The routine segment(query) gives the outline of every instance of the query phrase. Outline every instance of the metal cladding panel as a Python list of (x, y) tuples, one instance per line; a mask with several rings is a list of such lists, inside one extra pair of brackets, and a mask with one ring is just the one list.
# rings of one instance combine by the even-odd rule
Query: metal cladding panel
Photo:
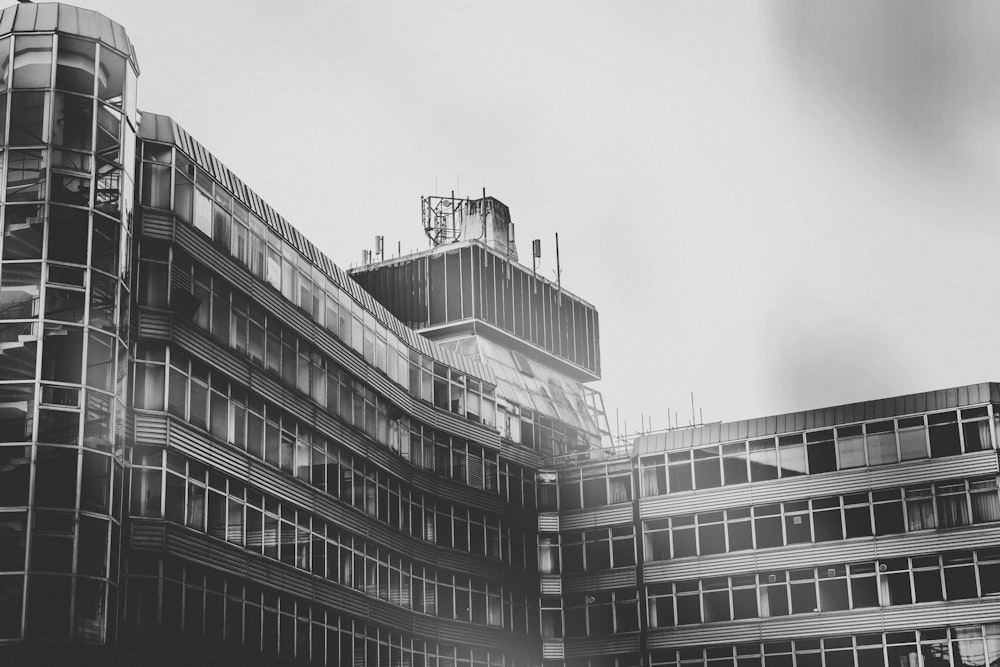
[(766, 641), (771, 640), (814, 637), (834, 634), (839, 635), (876, 632), (880, 629), (882, 614), (881, 607), (843, 612), (807, 614), (770, 618), (760, 621), (761, 638)]
[(454, 621), (440, 620), (438, 628), (437, 636), (441, 641), (462, 643), (468, 645), (500, 649), (507, 647), (507, 639), (500, 630), (493, 628)]
[(506, 459), (523, 467), (531, 469), (536, 469), (543, 466), (544, 458), (537, 452), (524, 447), (511, 444), (501, 441), (500, 448), (500, 452)]
[(560, 530), (575, 530), (596, 527), (604, 527), (624, 523), (632, 523), (632, 503), (623, 503), (621, 504), (598, 508), (576, 511), (572, 513), (566, 513), (560, 516)]
[(561, 578), (557, 575), (542, 575), (540, 583), (540, 591), (543, 596), (558, 596), (562, 595), (562, 587)]
[(131, 520), (130, 533), (130, 545), (132, 548), (150, 551), (162, 551), (166, 542), (166, 528), (165, 523), (161, 520), (147, 520), (134, 518)]
[(584, 592), (594, 590), (600, 590), (636, 587), (636, 571), (634, 567), (614, 569), (588, 575), (563, 575), (563, 589), (567, 592)]
[(241, 572), (246, 559), (243, 553), (233, 549), (220, 549), (221, 544), (205, 535), (197, 533), (178, 525), (167, 523), (165, 548), (166, 552), (186, 560), (195, 562), (229, 572)]
[(661, 495), (640, 499), (640, 518), (646, 519), (690, 513), (705, 510), (713, 510), (725, 507), (737, 507), (750, 505), (753, 501), (751, 484), (738, 485), (700, 491)]
[(542, 646), (542, 657), (546, 660), (561, 660), (565, 657), (563, 641), (556, 639), (544, 639)]
[(186, 456), (209, 466), (237, 479), (246, 480), (248, 473), (248, 463), (246, 455), (232, 450), (228, 446), (217, 444), (210, 440), (208, 435), (199, 432), (187, 424), (171, 416), (169, 420), (169, 446), (173, 449)]
[(147, 209), (142, 212), (140, 229), (142, 237), (166, 241), (173, 241), (174, 237), (174, 216)]
[(757, 570), (781, 569), (800, 566), (817, 566), (841, 564), (857, 561), (874, 561), (879, 553), (873, 538), (856, 538), (847, 540), (760, 550), (756, 552)]
[(169, 341), (171, 334), (171, 318), (168, 312), (149, 310), (139, 307), (138, 312), (137, 335), (139, 339), (148, 340), (152, 340)]
[(220, 344), (199, 331), (174, 319), (172, 323), (172, 339), (182, 348), (196, 358), (217, 370), (221, 370), (231, 378), (245, 386), (250, 382), (250, 368), (248, 362), (225, 350)]
[(884, 488), (949, 479), (995, 474), (999, 471), (997, 454), (993, 449), (946, 458), (918, 460), (889, 465), (786, 478), (760, 483), (747, 484), (644, 498), (640, 500), (640, 517), (645, 519), (760, 504), (765, 504)]
[(277, 496), (282, 499), (289, 499), (303, 507), (311, 507), (315, 492), (300, 481), (294, 481), (288, 478), (282, 473), (257, 460), (250, 460), (248, 482), (266, 492)]
[(369, 609), (367, 618), (372, 621), (403, 632), (412, 632), (413, 622), (413, 613), (398, 606), (395, 606), (382, 600), (370, 600)]
[(876, 542), (877, 555), (881, 558), (888, 558), (911, 555), (930, 554), (954, 550), (964, 550), (990, 548), (1000, 545), (1000, 525), (995, 524), (982, 524), (954, 529), (924, 531), (902, 535), (882, 537)]
[(248, 387), (251, 391), (259, 394), (264, 398), (280, 407), (284, 407), (282, 399), (283, 397), (283, 392), (279, 385), (278, 385), (256, 368), (250, 368)]
[(538, 532), (559, 532), (560, 528), (560, 515), (556, 512), (539, 512), (538, 517)]
[(167, 416), (161, 413), (148, 413), (137, 411), (135, 414), (135, 440), (136, 444), (158, 446), (165, 446), (168, 441), (168, 420)]
[(923, 460), (885, 467), (871, 468), (871, 484), (873, 488), (880, 488), (932, 481), (996, 474), (999, 468), (996, 450), (984, 451), (937, 459)]
[(327, 494), (317, 493), (314, 499), (314, 507), (320, 516), (333, 521), (341, 527), (358, 535), (367, 534), (368, 522), (364, 515), (335, 500)]
[(818, 496), (826, 496), (866, 490), (869, 485), (869, 468), (859, 468), (852, 470), (787, 478), (764, 483), (751, 484), (750, 493), (752, 504), (773, 503)]
[(759, 622), (748, 623), (744, 622), (727, 624), (682, 626), (675, 628), (665, 628), (651, 629), (647, 631), (646, 642), (647, 649), (690, 648), (700, 648), (708, 645), (740, 643), (745, 642), (760, 642)]
[(234, 259), (227, 254), (222, 253), (214, 246), (199, 232), (189, 225), (177, 222), (174, 216), (174, 233), (177, 244), (195, 259), (247, 294), (256, 297), (253, 291), (255, 287), (261, 287), (260, 283), (255, 279)]
[(363, 618), (368, 614), (369, 606), (369, 600), (360, 593), (346, 587), (320, 582), (312, 590), (312, 597), (320, 603), (346, 613)]
[(755, 551), (749, 551), (703, 558), (684, 559), (650, 562), (643, 565), (643, 583), (666, 583), (681, 579), (695, 579), (703, 577), (726, 575), (753, 571), (757, 568)]
[(955, 626), (967, 624), (996, 623), (1000, 616), (1000, 601), (996, 598), (983, 598), (983, 599), (917, 604), (883, 609), (885, 630), (889, 631), (948, 625)]
[(586, 657), (598, 655), (612, 655), (620, 653), (633, 653), (639, 650), (639, 636), (636, 632), (629, 634), (618, 634), (601, 637), (577, 638), (568, 638), (564, 640), (565, 653), (566, 657)]

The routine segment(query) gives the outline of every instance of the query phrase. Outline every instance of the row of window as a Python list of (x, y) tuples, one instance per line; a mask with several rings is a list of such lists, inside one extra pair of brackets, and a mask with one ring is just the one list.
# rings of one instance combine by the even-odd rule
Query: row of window
[(539, 570), (543, 573), (573, 573), (631, 566), (636, 564), (634, 529), (632, 525), (609, 528), (601, 528), (582, 531), (563, 532), (558, 538), (539, 536)]
[[(464, 462), (468, 454), (463, 451), (455, 452), (456, 445), (432, 447), (414, 442), (412, 450), (410, 433), (417, 423), (399, 412), (397, 407), (385, 400), (320, 354), (274, 318), (251, 304), (245, 304), (260, 317), (259, 328), (261, 348), (256, 355), (250, 348), (251, 358), (280, 374), (286, 383), (309, 395), (323, 407), (346, 420), (422, 468), (431, 469), (474, 486), (498, 493), (516, 503), (534, 506), (534, 480), (525, 475), (522, 485), (505, 487), (501, 462), (494, 463), (496, 454), (472, 445), (467, 446), (474, 456), (483, 458), (483, 463), (473, 462), (467, 467)], [(135, 407), (163, 409), (163, 369), (150, 365), (166, 365), (162, 353), (142, 347), (137, 353)], [(221, 412), (209, 422), (220, 438), (229, 425)], [(437, 444), (452, 439), (424, 426), (424, 433), (433, 433)], [(194, 405), (196, 420), (204, 413), (198, 405)], [(170, 395), (171, 409), (175, 409), (173, 388)], [(466, 450), (466, 444), (457, 444), (458, 450)], [(477, 398), (476, 405), (486, 405), (485, 395), (481, 403)], [(251, 317), (250, 327), (257, 327)], [(145, 289), (140, 283), (140, 293)], [(210, 403), (205, 409), (213, 409)]]
[(896, 463), (902, 461), (949, 456), (993, 448), (988, 407), (983, 406), (956, 411), (950, 411), (768, 438), (703, 447), (640, 457), (641, 493), (643, 497), (811, 474)]
[[(126, 625), (133, 628), (162, 630), (248, 648), (252, 651), (315, 664), (344, 665), (408, 665), (414, 667), (526, 667), (530, 664), (523, 658), (493, 649), (437, 643), (350, 617), (278, 591), (170, 559), (161, 562), (132, 559), (126, 605)], [(519, 625), (524, 626), (528, 619), (520, 618)]]
[[(588, 466), (581, 469), (570, 469), (559, 472), (559, 510), (563, 511), (629, 502), (633, 499), (631, 462), (623, 462)], [(546, 489), (544, 493), (540, 489), (540, 498), (545, 497), (548, 502), (547, 509), (554, 511), (556, 507), (552, 497), (554, 489)]]
[[(508, 525), (499, 518), (477, 509), (465, 506), (455, 506), (445, 501), (411, 491), (380, 474), (359, 459), (353, 463), (349, 457), (339, 463), (327, 467), (325, 473), (331, 484), (339, 482), (346, 501), (405, 533), (434, 544), (502, 561), (519, 570), (533, 567), (534, 535)], [(167, 495), (165, 509), (160, 506), (161, 496), (155, 494), (133, 500), (133, 512), (146, 516), (165, 516), (204, 531), (206, 525), (205, 506), (200, 501), (193, 509), (189, 507), (185, 518), (182, 494)], [(187, 476), (189, 485), (194, 484), (193, 491), (204, 499), (206, 488), (221, 512), (224, 501), (226, 478), (214, 471), (206, 472), (204, 467), (192, 462), (188, 462), (186, 474), (184, 461), (172, 452), (167, 452), (167, 470)], [(135, 447), (132, 452), (134, 467), (156, 467), (150, 474), (154, 490), (160, 486), (159, 469), (163, 468), (163, 450), (157, 448)], [(240, 521), (223, 531), (220, 523), (209, 531), (221, 536), (237, 537), (242, 530)], [(231, 493), (238, 497), (243, 495), (242, 486), (230, 480)], [(227, 521), (221, 513), (215, 517), (210, 511), (208, 523)], [(220, 497), (214, 498), (211, 493), (220, 493)]]
[[(421, 507), (433, 507), (433, 501), (407, 484), (353, 454), (297, 419), (230, 382), (226, 377), (170, 349), (168, 409), (171, 413), (306, 482), (405, 532), (433, 541), (421, 528), (422, 523), (410, 522), (411, 511), (416, 516)], [(393, 439), (417, 466), (431, 468), (440, 474), (501, 495), (515, 504), (531, 503), (533, 490), (531, 474), (516, 465), (503, 462), (495, 453), (461, 441), (442, 438), (440, 432), (433, 431), (433, 439), (413, 428), (417, 422), (388, 421)], [(163, 366), (148, 360), (163, 361), (164, 349), (140, 347), (138, 355), (147, 361), (136, 363), (136, 406), (147, 406), (150, 393), (162, 391)], [(362, 396), (350, 394), (361, 402)]]
[[(506, 612), (502, 606), (505, 586), (479, 578), (438, 571), (343, 530), (336, 524), (321, 519), (235, 481), (210, 473), (201, 465), (170, 456), (166, 468), (145, 468), (132, 464), (132, 513), (141, 516), (162, 517), (247, 549), (408, 609), (449, 619), (499, 627)], [(162, 464), (162, 453), (149, 450), (150, 458), (139, 463)], [(526, 605), (523, 596), (514, 601), (509, 591), (503, 604)], [(437, 524), (442, 530), (447, 522), (443, 520)]]
[[(121, 223), (98, 214), (89, 215), (87, 210), (54, 204), (8, 204), (4, 208), (4, 218), (2, 242), (2, 258), (5, 262), (15, 262), (0, 282), (3, 287), (3, 301), (10, 304), (4, 308), (2, 317), (7, 320), (22, 317), (21, 312), (28, 312), (29, 294), (33, 292), (35, 297), (39, 296), (37, 289), (43, 283), (84, 289), (86, 273), (78, 268), (88, 266), (112, 276), (120, 275), (127, 269), (128, 258), (120, 254)], [(47, 280), (41, 281), (40, 265), (36, 261), (23, 266), (20, 262), (42, 259), (49, 261)], [(91, 282), (102, 279), (102, 275), (91, 274)]]
[[(75, 445), (82, 443), (85, 447), (109, 451), (113, 449), (118, 451), (123, 444), (126, 418), (126, 411), (122, 402), (98, 390), (46, 383), (39, 386), (34, 383), (0, 383), (0, 443), (37, 442)], [(0, 479), (11, 470), (0, 470)]]
[[(634, 589), (622, 589), (613, 591), (598, 591), (586, 594), (566, 594), (562, 600), (563, 609), (561, 620), (559, 610), (555, 608), (557, 600), (553, 599), (551, 603), (543, 598), (541, 614), (545, 636), (559, 636), (574, 637), (597, 636), (636, 631), (640, 629), (638, 609), (638, 592)], [(564, 621), (564, 634), (561, 621)], [(545, 609), (551, 605), (553, 609)]]
[[(106, 45), (64, 35), (36, 35), (20, 34), (15, 39), (7, 38), (0, 40), (0, 59), (3, 65), (0, 75), (0, 90), (55, 87), (63, 90), (97, 97), (101, 101), (119, 108), (124, 104), (130, 109), (134, 107), (135, 79), (124, 57)], [(10, 68), (12, 54), (14, 64)], [(53, 59), (53, 49), (57, 55)], [(94, 76), (99, 71), (101, 76)]]
[(697, 647), (652, 651), (647, 664), (651, 667), (852, 667), (877, 667), (887, 665), (895, 667), (984, 667), (997, 664), (1000, 659), (1000, 623), (848, 636), (805, 639), (708, 647)]
[[(315, 321), (412, 394), (453, 412), (492, 426), (495, 422), (495, 398), (493, 388), (417, 352), (389, 330), (311, 262), (301, 255), (210, 176), (168, 146), (146, 142), (144, 146), (143, 179), (143, 203), (154, 208), (172, 208), (178, 217), (206, 234), (258, 277), (273, 286), (289, 301), (303, 309)], [(195, 317), (208, 319), (208, 328), (234, 346), (254, 347), (252, 322), (249, 342), (245, 330), (237, 330), (230, 336), (228, 329), (230, 288), (220, 280), (206, 280), (202, 269), (194, 265), (192, 277), (195, 293), (204, 303)], [(246, 298), (233, 289), (231, 303), (235, 323), (246, 320), (249, 314), (240, 301)], [(224, 318), (228, 321), (222, 329), (215, 331), (215, 323)], [(173, 159), (177, 169), (169, 168)]]
[(984, 597), (1000, 593), (1000, 549), (974, 551), (959, 551), (908, 558), (884, 559), (880, 561), (787, 570), (649, 585), (647, 599), (650, 627), (661, 627), (845, 610)]
[(646, 561), (661, 560), (783, 546), (802, 543), (832, 541), (876, 535), (880, 536), (937, 528), (951, 528), (1000, 520), (1000, 498), (996, 476), (870, 491), (845, 495), (685, 515), (645, 521), (643, 525), (645, 544), (644, 556)]
[[(109, 606), (107, 598), (116, 601), (117, 584), (91, 577), (32, 573), (27, 576), (23, 574), (0, 574), (0, 639), (19, 639), (23, 636), (31, 640), (65, 640), (70, 638), (82, 642), (103, 643), (108, 635), (113, 636), (117, 619), (115, 602)], [(27, 610), (22, 619), (22, 608)], [(22, 636), (22, 621), (25, 630)]]
[(30, 541), (30, 551), (27, 536), (27, 511), (0, 511), (0, 573), (25, 572), (73, 573), (88, 576), (117, 579), (118, 547), (120, 530), (118, 524), (107, 519), (84, 514), (77, 516), (72, 513), (35, 510)]
[(40, 445), (1, 445), (0, 450), (0, 508), (38, 508), (75, 509), (120, 517), (123, 469), (120, 462), (103, 453), (73, 447)]

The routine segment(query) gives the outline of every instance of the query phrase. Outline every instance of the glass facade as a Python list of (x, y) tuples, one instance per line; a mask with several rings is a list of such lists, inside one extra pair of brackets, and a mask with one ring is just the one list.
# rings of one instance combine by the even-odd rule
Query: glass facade
[(0, 640), (39, 639), (102, 643), (114, 637), (118, 606), (126, 421), (133, 201), (137, 115), (135, 105), (136, 68), (129, 52), (113, 39), (67, 34), (42, 27), (47, 9), (15, 24), (13, 31), (0, 40), (0, 135), (3, 141), (2, 236), (0, 243), (0, 474)]

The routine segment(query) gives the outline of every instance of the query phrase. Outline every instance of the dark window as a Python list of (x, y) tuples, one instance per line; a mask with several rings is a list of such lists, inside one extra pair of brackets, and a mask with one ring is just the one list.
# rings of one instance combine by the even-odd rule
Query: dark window
[(836, 456), (832, 431), (827, 431), (807, 433), (807, 451), (809, 472), (813, 474), (832, 471), (836, 470)]
[(975, 570), (972, 561), (972, 553), (968, 552), (961, 553), (947, 554), (943, 557), (945, 562), (944, 572), (946, 595), (949, 600), (974, 598), (978, 597)]
[(844, 497), (844, 513), (847, 538), (872, 535), (871, 507), (867, 493), (849, 495)]
[(697, 555), (696, 536), (693, 516), (687, 516), (685, 517), (673, 517), (672, 522), (673, 554), (675, 558), (679, 558)]
[(807, 500), (793, 503), (785, 503), (785, 519), (784, 517), (786, 539), (788, 544), (804, 543), (812, 541), (808, 504)]
[[(939, 601), (944, 599), (940, 570), (937, 564), (937, 556), (926, 558), (914, 558), (914, 566), (913, 579), (915, 595), (915, 602)], [(929, 565), (931, 569), (915, 569), (925, 562)]]
[(703, 588), (704, 622), (731, 621), (730, 604), (730, 597), (728, 587), (728, 577), (703, 580)]
[(952, 412), (928, 415), (930, 447), (931, 457), (935, 458), (961, 454), (961, 445), (958, 425), (956, 421), (956, 414)]
[(761, 506), (754, 509), (754, 522), (756, 537), (756, 545), (757, 549), (780, 546), (784, 545), (782, 530), (782, 522), (779, 505), (770, 505), (768, 506)]
[(722, 512), (716, 512), (698, 515), (698, 521), (699, 549), (700, 555), (718, 554), (726, 552), (726, 532)]
[(873, 491), (873, 498), (875, 502), (873, 507), (875, 524), (875, 535), (885, 535), (905, 532), (906, 525), (902, 503), (900, 496), (900, 489), (895, 489), (888, 491)]
[(792, 613), (811, 613), (818, 610), (817, 604), (815, 574), (812, 569), (792, 571), (789, 574), (792, 603)]
[(839, 496), (830, 498), (812, 500), (815, 537), (816, 542), (839, 540), (843, 539), (843, 525), (841, 514)]
[(77, 477), (77, 450), (57, 447), (37, 446), (34, 504), (45, 507), (74, 508), (76, 503)]
[(820, 602), (819, 607), (821, 611), (833, 611), (849, 609), (848, 586), (846, 575), (846, 569), (843, 565), (834, 567), (819, 567), (819, 594)]
[(729, 551), (737, 551), (753, 548), (753, 544), (752, 527), (749, 507), (744, 509), (727, 510), (727, 530), (729, 546)]
[(732, 577), (732, 591), (733, 615), (735, 619), (756, 618), (758, 615), (758, 596), (755, 583), (755, 577), (752, 575), (744, 575)]

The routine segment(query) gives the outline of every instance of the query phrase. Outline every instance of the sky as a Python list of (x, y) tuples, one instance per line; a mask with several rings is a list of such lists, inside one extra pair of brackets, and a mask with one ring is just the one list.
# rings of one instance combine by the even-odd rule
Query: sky
[(676, 0), (669, 2), (479, 2), (183, 0), (79, 0), (125, 26), (140, 62), (139, 108), (171, 116), (344, 269), (357, 263), (379, 233), (391, 251), (425, 249), (418, 197), (431, 194), (492, 195), (509, 205), (524, 263), (530, 264), (530, 239), (542, 239), (541, 272), (555, 278), (554, 234), (559, 233), (563, 286), (597, 306), (601, 316), (602, 391), (612, 431), (666, 428), (668, 412), (683, 425), (696, 420), (728, 421), (1000, 379), (998, 277), (1000, 186), (1000, 3), (923, 0)]

